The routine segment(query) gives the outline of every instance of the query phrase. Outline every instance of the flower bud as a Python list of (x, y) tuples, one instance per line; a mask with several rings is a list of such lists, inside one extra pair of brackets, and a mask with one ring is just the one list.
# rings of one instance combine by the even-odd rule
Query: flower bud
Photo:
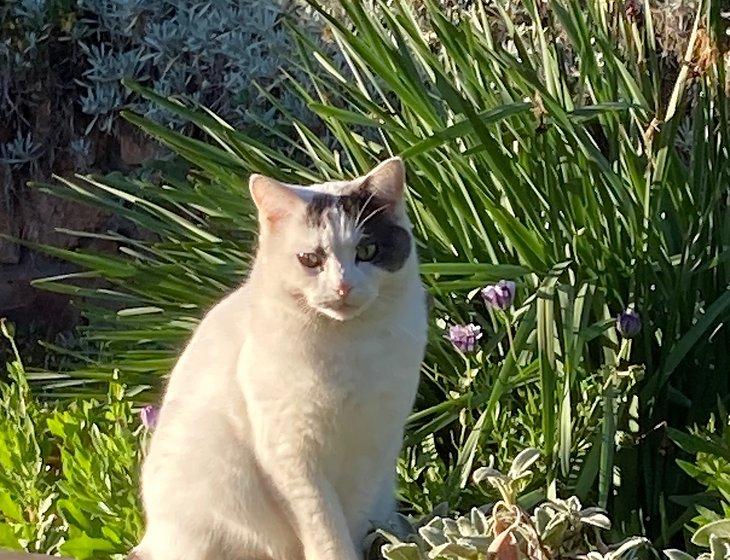
[(470, 323), (466, 325), (454, 325), (450, 327), (448, 335), (446, 336), (457, 350), (463, 353), (470, 353), (475, 351), (477, 345), (477, 341), (482, 337), (481, 327)]
[(159, 409), (152, 405), (147, 405), (141, 409), (140, 414), (140, 418), (142, 423), (147, 430), (154, 430), (158, 422), (159, 414)]
[(15, 332), (13, 323), (8, 321), (4, 318), (0, 318), (0, 332), (4, 336), (9, 340), (13, 340)]
[(636, 336), (641, 329), (642, 325), (641, 319), (638, 313), (632, 309), (627, 309), (618, 316), (616, 322), (616, 328), (620, 335), (625, 338), (632, 338)]
[(486, 304), (492, 307), (503, 311), (508, 309), (512, 304), (514, 300), (516, 288), (515, 282), (511, 281), (502, 280), (496, 284), (486, 286), (481, 290), (481, 294)]

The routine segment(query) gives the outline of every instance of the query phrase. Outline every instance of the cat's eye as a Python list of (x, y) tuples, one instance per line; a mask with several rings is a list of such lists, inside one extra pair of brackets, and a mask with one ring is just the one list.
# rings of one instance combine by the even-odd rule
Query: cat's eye
[(308, 268), (314, 268), (321, 267), (323, 263), (323, 257), (320, 253), (314, 252), (303, 252), (297, 254), (297, 258), (302, 265)]
[(365, 262), (372, 261), (376, 255), (378, 249), (377, 244), (370, 242), (372, 243), (364, 243), (357, 246), (356, 251), (356, 257), (358, 261)]

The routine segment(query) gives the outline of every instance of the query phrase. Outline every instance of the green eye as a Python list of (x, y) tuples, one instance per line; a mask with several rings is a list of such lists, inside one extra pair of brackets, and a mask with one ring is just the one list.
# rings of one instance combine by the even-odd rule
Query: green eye
[(356, 257), (358, 261), (365, 262), (371, 261), (376, 256), (378, 247), (375, 243), (365, 243), (357, 246), (356, 251)]
[(323, 263), (323, 258), (320, 254), (313, 252), (306, 252), (302, 253), (298, 253), (297, 257), (300, 263), (304, 266), (308, 268), (314, 268), (321, 267)]

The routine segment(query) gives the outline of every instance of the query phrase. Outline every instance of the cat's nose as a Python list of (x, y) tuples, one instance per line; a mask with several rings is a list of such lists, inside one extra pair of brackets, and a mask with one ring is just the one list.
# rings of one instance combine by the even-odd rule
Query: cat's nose
[(336, 290), (338, 297), (342, 299), (346, 298), (352, 290), (352, 285), (343, 281), (339, 283), (339, 284)]

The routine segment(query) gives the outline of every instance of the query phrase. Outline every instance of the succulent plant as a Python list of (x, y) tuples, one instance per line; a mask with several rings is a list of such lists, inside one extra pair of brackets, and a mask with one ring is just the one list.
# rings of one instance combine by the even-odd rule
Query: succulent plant
[(399, 530), (380, 530), (379, 534), (388, 542), (381, 547), (381, 555), (388, 560), (480, 560), (491, 558), (510, 560), (551, 560), (561, 558), (572, 558), (590, 560), (628, 560), (635, 557), (650, 543), (645, 539), (637, 536), (612, 546), (607, 545), (601, 540), (600, 531), (612, 528), (605, 511), (594, 507), (584, 508), (577, 497), (549, 499), (537, 506), (531, 515), (519, 505), (519, 499), (532, 475), (532, 467), (541, 456), (537, 449), (526, 449), (516, 456), (506, 474), (490, 466), (477, 469), (474, 474), (475, 483), (488, 482), (500, 495), (501, 499), (494, 504), (472, 509), (468, 514), (455, 518), (435, 515), (419, 522), (401, 517), (398, 518)]
[(695, 545), (709, 548), (709, 552), (704, 552), (695, 558), (695, 557), (685, 552), (675, 549), (668, 549), (663, 552), (670, 560), (725, 560), (730, 559), (730, 518), (716, 520), (706, 524), (696, 530), (691, 539)]

